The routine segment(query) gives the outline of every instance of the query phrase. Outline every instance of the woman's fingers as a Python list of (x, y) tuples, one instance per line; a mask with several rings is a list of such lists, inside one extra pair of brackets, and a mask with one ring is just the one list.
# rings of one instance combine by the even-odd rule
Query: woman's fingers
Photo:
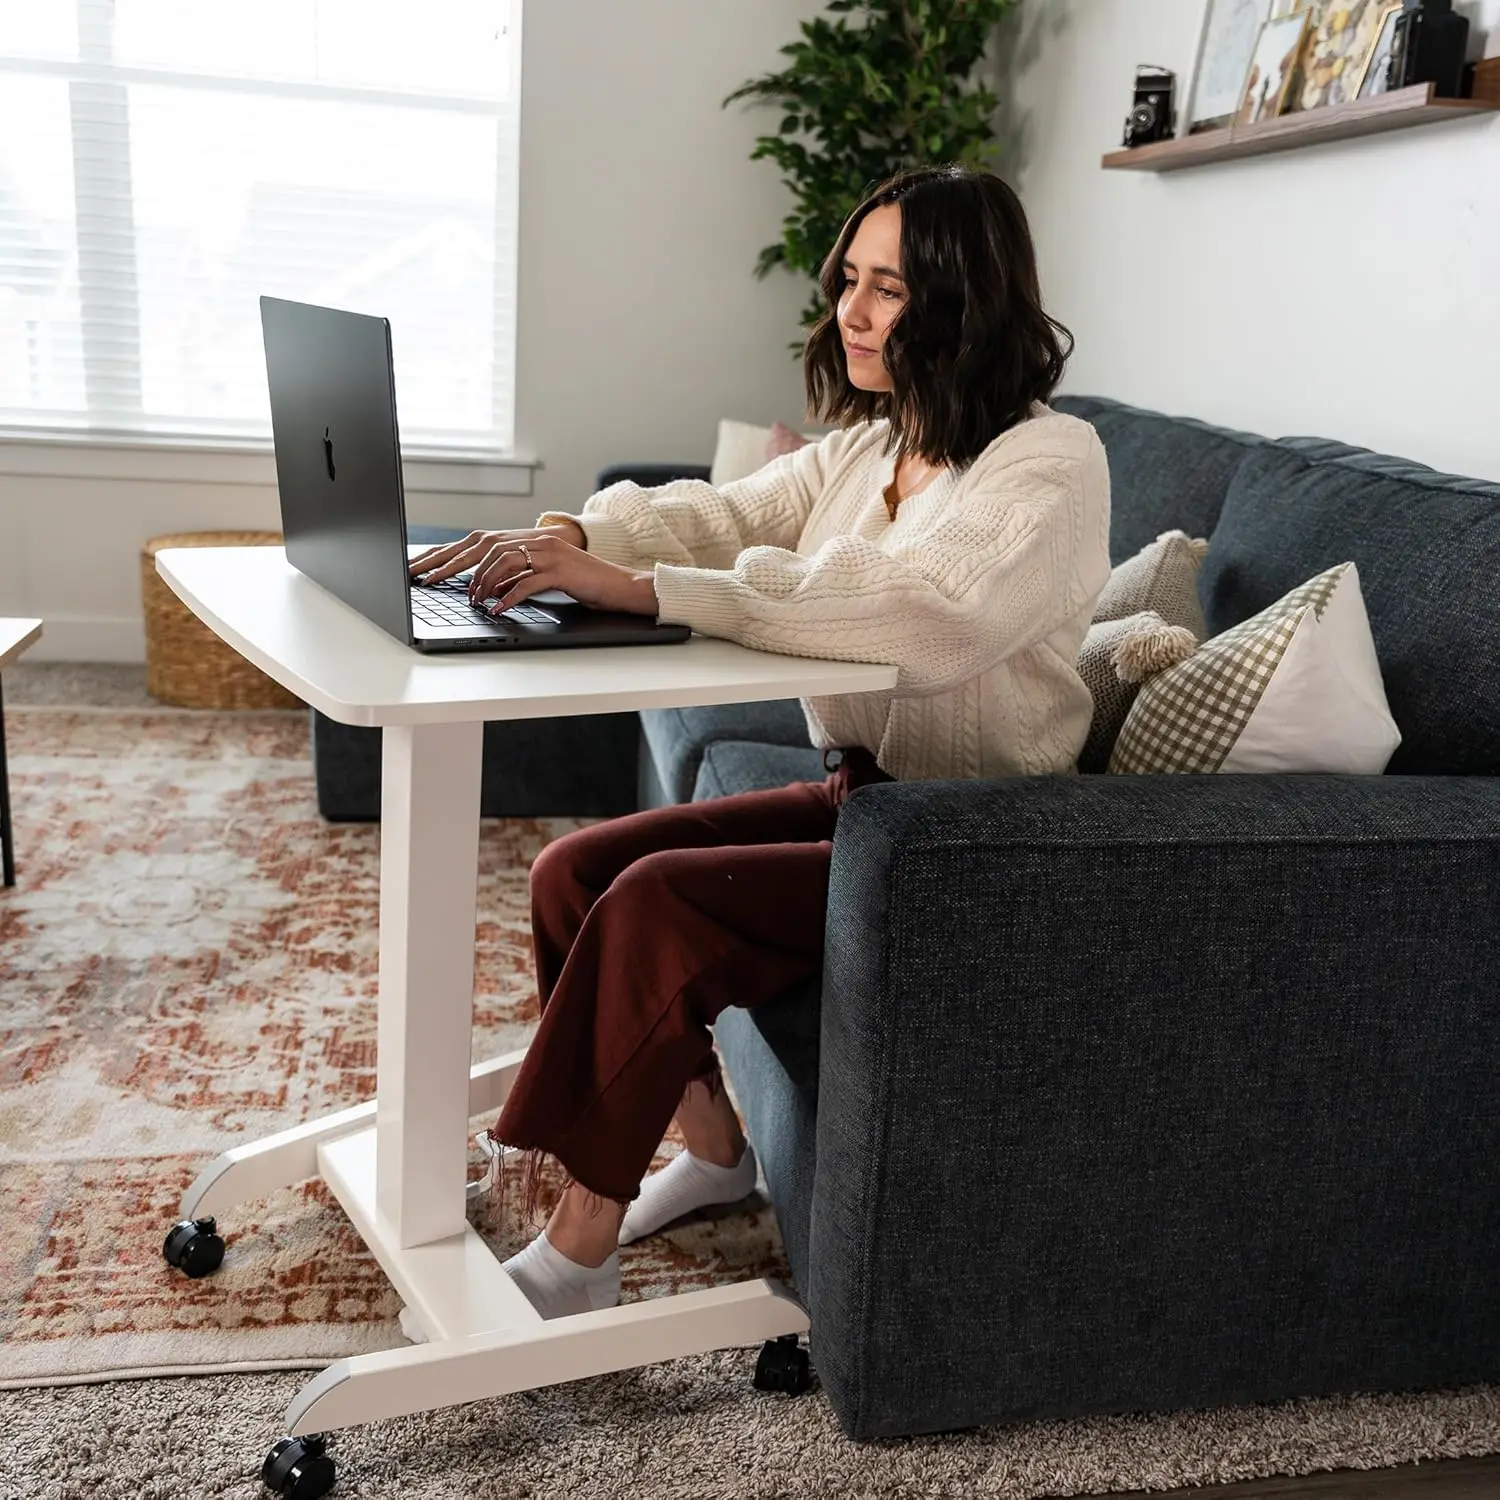
[(538, 563), (537, 553), (542, 550), (534, 543), (508, 543), (496, 547), (475, 570), (470, 590), (471, 602), (478, 604), (489, 598), (501, 595), (518, 576), (531, 575)]
[(474, 531), (461, 540), (427, 549), (409, 562), (409, 576), (430, 584), (438, 583), (465, 571), (474, 569), (497, 549), (514, 548), (525, 542), (528, 546), (537, 533), (532, 529), (504, 531)]
[(472, 533), (464, 539), (431, 549), (412, 560), (409, 566), (409, 577), (420, 577), (424, 584), (436, 584), (468, 569), (482, 556), (491, 539), (486, 533)]
[(505, 552), (505, 542), (495, 542), (487, 548), (482, 557), (478, 559), (472, 569), (468, 592), (470, 603), (480, 603), (491, 591), (490, 585)]
[(466, 537), (463, 541), (443, 544), (429, 548), (409, 560), (409, 577), (416, 578), (445, 563), (472, 544)]
[(410, 560), (410, 575), (426, 584), (436, 584), (466, 570), (470, 572), (469, 602), (478, 605), (493, 597), (501, 601), (495, 612), (509, 607), (552, 583), (538, 580), (540, 574), (554, 575), (569, 555), (576, 558), (580, 550), (555, 532), (528, 531), (474, 532), (462, 540), (432, 548)]
[(504, 575), (492, 590), (498, 597), (490, 613), (498, 613), (513, 606), (541, 590), (558, 585), (560, 572), (566, 571), (570, 565), (570, 558), (576, 562), (580, 554), (570, 543), (555, 537), (542, 537), (512, 548)]
[(553, 585), (539, 576), (537, 570), (522, 570), (501, 585), (496, 602), (489, 607), (489, 613), (497, 615), (523, 602), (532, 595)]

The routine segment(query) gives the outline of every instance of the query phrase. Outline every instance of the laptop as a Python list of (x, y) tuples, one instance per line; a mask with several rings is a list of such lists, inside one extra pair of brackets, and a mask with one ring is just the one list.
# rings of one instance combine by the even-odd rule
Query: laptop
[(468, 602), (466, 573), (433, 587), (411, 582), (408, 561), (425, 548), (408, 546), (389, 323), (387, 319), (263, 296), (260, 304), (286, 557), (294, 567), (393, 636), (419, 651), (428, 653), (674, 643), (688, 639), (690, 628), (633, 614), (592, 609), (555, 590), (545, 591), (495, 618)]

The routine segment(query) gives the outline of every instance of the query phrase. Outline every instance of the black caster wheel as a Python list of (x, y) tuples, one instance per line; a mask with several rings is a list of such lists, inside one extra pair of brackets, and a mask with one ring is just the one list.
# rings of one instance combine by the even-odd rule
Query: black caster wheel
[(216, 1221), (211, 1216), (194, 1220), (184, 1220), (173, 1226), (164, 1243), (164, 1255), (169, 1264), (184, 1271), (191, 1278), (201, 1278), (217, 1270), (222, 1263), (225, 1251), (224, 1241), (216, 1231)]
[(796, 1334), (765, 1342), (758, 1358), (753, 1383), (757, 1390), (780, 1392), (790, 1395), (800, 1395), (808, 1389), (811, 1381), (809, 1352), (800, 1346)]
[(326, 1451), (326, 1438), (321, 1434), (310, 1434), (304, 1437), (283, 1438), (273, 1446), (262, 1467), (262, 1482), (283, 1500), (316, 1500), (329, 1492), (335, 1481), (335, 1464)]

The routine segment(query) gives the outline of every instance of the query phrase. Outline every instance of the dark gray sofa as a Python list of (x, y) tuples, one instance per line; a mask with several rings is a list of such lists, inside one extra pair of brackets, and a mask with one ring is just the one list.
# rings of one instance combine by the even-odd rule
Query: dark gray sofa
[[(1330, 564), (1356, 560), (1402, 745), (1384, 777), (1106, 777), (889, 784), (861, 789), (843, 809), (834, 848), (823, 984), (720, 1019), (717, 1038), (765, 1171), (796, 1283), (811, 1312), (815, 1363), (843, 1427), (860, 1439), (1082, 1413), (1190, 1407), (1337, 1392), (1449, 1386), (1500, 1379), (1500, 505), (1500, 488), (1317, 439), (1268, 440), (1087, 397), (1055, 403), (1095, 423), (1110, 457), (1116, 562), (1172, 526), (1213, 539), (1200, 584), (1211, 631), (1226, 629)], [(717, 795), (824, 774), (795, 703), (646, 713), (639, 776), (648, 802)]]
[[(1054, 777), (870, 786), (849, 800), (835, 840), (823, 984), (720, 1020), (717, 1039), (764, 1167), (796, 1282), (811, 1311), (815, 1363), (845, 1431), (860, 1439), (1030, 1418), (1266, 1400), (1335, 1392), (1450, 1386), (1500, 1379), (1500, 510), (1500, 489), (1317, 439), (1268, 440), (1088, 398), (1056, 403), (1096, 424), (1111, 460), (1116, 562), (1171, 526), (1212, 538), (1201, 587), (1211, 632), (1228, 628), (1330, 564), (1356, 560), (1402, 745), (1384, 776)], [(794, 704), (646, 713), (647, 775), (663, 797), (711, 796), (823, 775)]]

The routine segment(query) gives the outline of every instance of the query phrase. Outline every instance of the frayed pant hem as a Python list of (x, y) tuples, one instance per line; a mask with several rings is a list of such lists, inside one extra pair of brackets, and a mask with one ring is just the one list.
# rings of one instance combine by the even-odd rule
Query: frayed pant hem
[[(638, 1194), (639, 1188), (624, 1197), (600, 1191), (579, 1179), (561, 1156), (543, 1147), (523, 1145), (517, 1142), (504, 1140), (491, 1129), (487, 1133), (492, 1141), (521, 1158), (513, 1170), (518, 1178), (521, 1196), (519, 1209), (522, 1222), (533, 1227), (538, 1226), (541, 1195), (549, 1176), (557, 1176), (557, 1198), (575, 1186), (581, 1188), (589, 1199), (590, 1216), (603, 1212), (607, 1203), (623, 1214)], [(496, 1179), (496, 1199), (502, 1210), (511, 1187), (508, 1182), (512, 1175), (511, 1155), (502, 1156)]]

